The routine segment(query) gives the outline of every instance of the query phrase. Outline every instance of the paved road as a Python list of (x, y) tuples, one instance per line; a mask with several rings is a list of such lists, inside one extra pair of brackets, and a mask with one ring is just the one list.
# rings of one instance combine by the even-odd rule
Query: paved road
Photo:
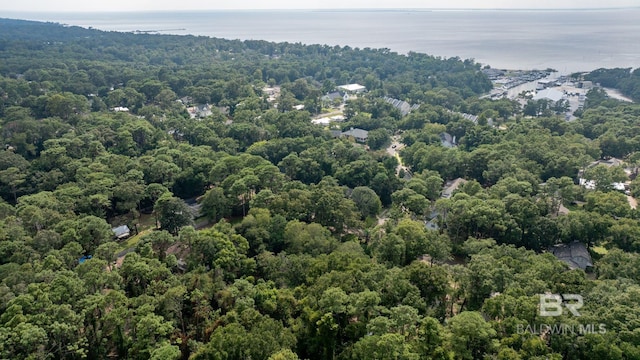
[(411, 177), (411, 172), (409, 168), (404, 165), (400, 156), (398, 152), (406, 147), (406, 145), (400, 142), (400, 136), (395, 135), (391, 137), (392, 141), (388, 148), (386, 150), (389, 155), (395, 157), (398, 161), (399, 165), (396, 169), (396, 174), (397, 176), (402, 168), (405, 172), (405, 178), (407, 179)]

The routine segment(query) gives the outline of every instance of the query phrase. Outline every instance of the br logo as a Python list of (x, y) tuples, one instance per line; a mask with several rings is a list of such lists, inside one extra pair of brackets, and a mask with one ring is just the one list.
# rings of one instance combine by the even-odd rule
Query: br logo
[(551, 317), (561, 316), (563, 313), (563, 306), (572, 314), (575, 316), (580, 316), (579, 310), (583, 305), (583, 298), (581, 295), (573, 294), (540, 294), (540, 305), (539, 312), (540, 316)]

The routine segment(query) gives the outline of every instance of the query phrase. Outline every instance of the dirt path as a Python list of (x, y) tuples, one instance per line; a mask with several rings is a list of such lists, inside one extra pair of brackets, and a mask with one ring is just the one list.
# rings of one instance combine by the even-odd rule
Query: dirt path
[(634, 197), (627, 195), (627, 199), (631, 208), (634, 209), (636, 209), (638, 204), (637, 205), (637, 201)]

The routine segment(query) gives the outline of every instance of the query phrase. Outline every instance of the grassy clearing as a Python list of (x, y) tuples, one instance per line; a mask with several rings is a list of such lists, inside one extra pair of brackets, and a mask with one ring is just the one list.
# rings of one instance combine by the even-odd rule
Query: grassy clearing
[(608, 250), (602, 246), (595, 246), (591, 248), (594, 252), (600, 255), (604, 255), (608, 254)]
[(139, 218), (138, 219), (138, 227), (140, 231), (146, 230), (148, 229), (152, 229), (156, 227), (155, 216), (152, 214), (141, 214)]
[(575, 203), (566, 204), (565, 207), (571, 211), (579, 211), (583, 210), (583, 207), (584, 203), (578, 202), (573, 202)]
[(153, 228), (149, 228), (141, 231), (136, 235), (130, 237), (126, 240), (124, 242), (120, 243), (120, 246), (119, 251), (122, 251), (135, 247), (141, 238), (143, 236), (150, 233), (155, 230)]

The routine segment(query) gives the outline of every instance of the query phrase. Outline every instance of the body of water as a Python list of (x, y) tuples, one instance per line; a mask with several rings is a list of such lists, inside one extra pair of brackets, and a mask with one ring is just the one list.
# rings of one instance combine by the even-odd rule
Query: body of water
[(331, 11), (292, 10), (264, 11), (141, 12), (129, 13), (0, 13), (2, 17), (49, 21), (113, 31), (158, 31), (168, 34), (190, 34), (232, 39), (255, 39), (280, 42), (299, 42), (307, 44), (347, 45), (362, 48), (387, 48), (398, 53), (418, 52), (444, 57), (470, 58), (496, 68), (517, 69), (540, 69), (553, 68), (564, 74), (577, 71), (589, 71), (597, 68), (628, 67), (640, 67), (640, 8), (610, 10), (550, 11), (471, 10), (453, 11), (400, 10), (388, 11), (373, 10)]

